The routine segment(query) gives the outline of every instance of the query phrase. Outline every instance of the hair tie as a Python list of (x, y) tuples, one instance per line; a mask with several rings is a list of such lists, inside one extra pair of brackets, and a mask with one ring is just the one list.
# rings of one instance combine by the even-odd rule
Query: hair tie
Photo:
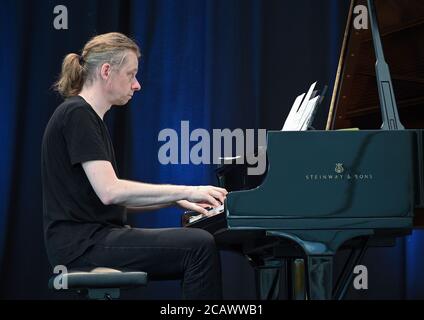
[(85, 62), (84, 57), (83, 59), (82, 55), (79, 55), (79, 64), (82, 66)]

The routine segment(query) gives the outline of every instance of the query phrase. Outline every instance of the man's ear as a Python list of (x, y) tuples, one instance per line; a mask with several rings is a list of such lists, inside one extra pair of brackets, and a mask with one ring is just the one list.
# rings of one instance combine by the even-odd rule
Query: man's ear
[(111, 70), (111, 65), (108, 63), (103, 63), (100, 70), (100, 75), (103, 80), (107, 80), (110, 76)]

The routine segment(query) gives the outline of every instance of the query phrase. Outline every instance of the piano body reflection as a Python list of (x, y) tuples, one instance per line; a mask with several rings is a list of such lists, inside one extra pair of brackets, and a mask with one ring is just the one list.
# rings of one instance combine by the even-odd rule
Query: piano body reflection
[[(422, 133), (423, 119), (418, 116), (424, 103), (424, 44), (421, 40), (424, 35), (424, 4), (418, 0), (398, 1), (394, 0), (374, 1), (354, 1), (351, 5), (336, 77), (326, 130), (294, 132), (269, 131), (267, 137), (267, 172), (262, 176), (247, 176), (245, 167), (238, 165), (224, 165), (217, 170), (220, 185), (229, 190), (223, 213), (188, 223), (189, 213), (183, 217), (183, 226), (206, 229), (214, 235), (218, 245), (226, 249), (238, 250), (247, 257), (256, 270), (258, 298), (277, 298), (282, 296), (281, 283), (287, 288), (286, 298), (301, 299), (343, 299), (352, 280), (354, 266), (359, 265), (368, 246), (393, 245), (396, 238), (410, 233), (412, 229), (423, 225), (423, 138)], [(353, 9), (358, 4), (367, 5), (370, 19), (370, 30), (354, 30), (353, 25)], [(336, 251), (349, 248), (351, 253), (337, 281), (333, 284), (333, 262)], [(392, 75), (385, 61), (381, 39), (391, 68)], [(336, 130), (344, 128), (359, 128), (360, 130)]]

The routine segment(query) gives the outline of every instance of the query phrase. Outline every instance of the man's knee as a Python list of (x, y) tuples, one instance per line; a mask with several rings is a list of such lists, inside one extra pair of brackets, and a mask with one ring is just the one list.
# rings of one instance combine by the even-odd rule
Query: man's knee
[(199, 249), (202, 251), (214, 252), (217, 250), (215, 240), (213, 236), (208, 232), (204, 230), (200, 229), (191, 229), (192, 231), (191, 238), (192, 244), (195, 249)]

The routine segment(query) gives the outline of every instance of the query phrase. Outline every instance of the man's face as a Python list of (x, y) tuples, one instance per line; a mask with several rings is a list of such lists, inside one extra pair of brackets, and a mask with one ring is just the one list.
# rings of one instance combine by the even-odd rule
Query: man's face
[(123, 105), (127, 104), (135, 92), (141, 89), (141, 85), (136, 78), (136, 76), (138, 69), (138, 60), (136, 55), (133, 51), (128, 51), (126, 55), (125, 62), (121, 66), (119, 70), (115, 70), (110, 74), (110, 78), (108, 79), (107, 88), (108, 94), (112, 105)]

